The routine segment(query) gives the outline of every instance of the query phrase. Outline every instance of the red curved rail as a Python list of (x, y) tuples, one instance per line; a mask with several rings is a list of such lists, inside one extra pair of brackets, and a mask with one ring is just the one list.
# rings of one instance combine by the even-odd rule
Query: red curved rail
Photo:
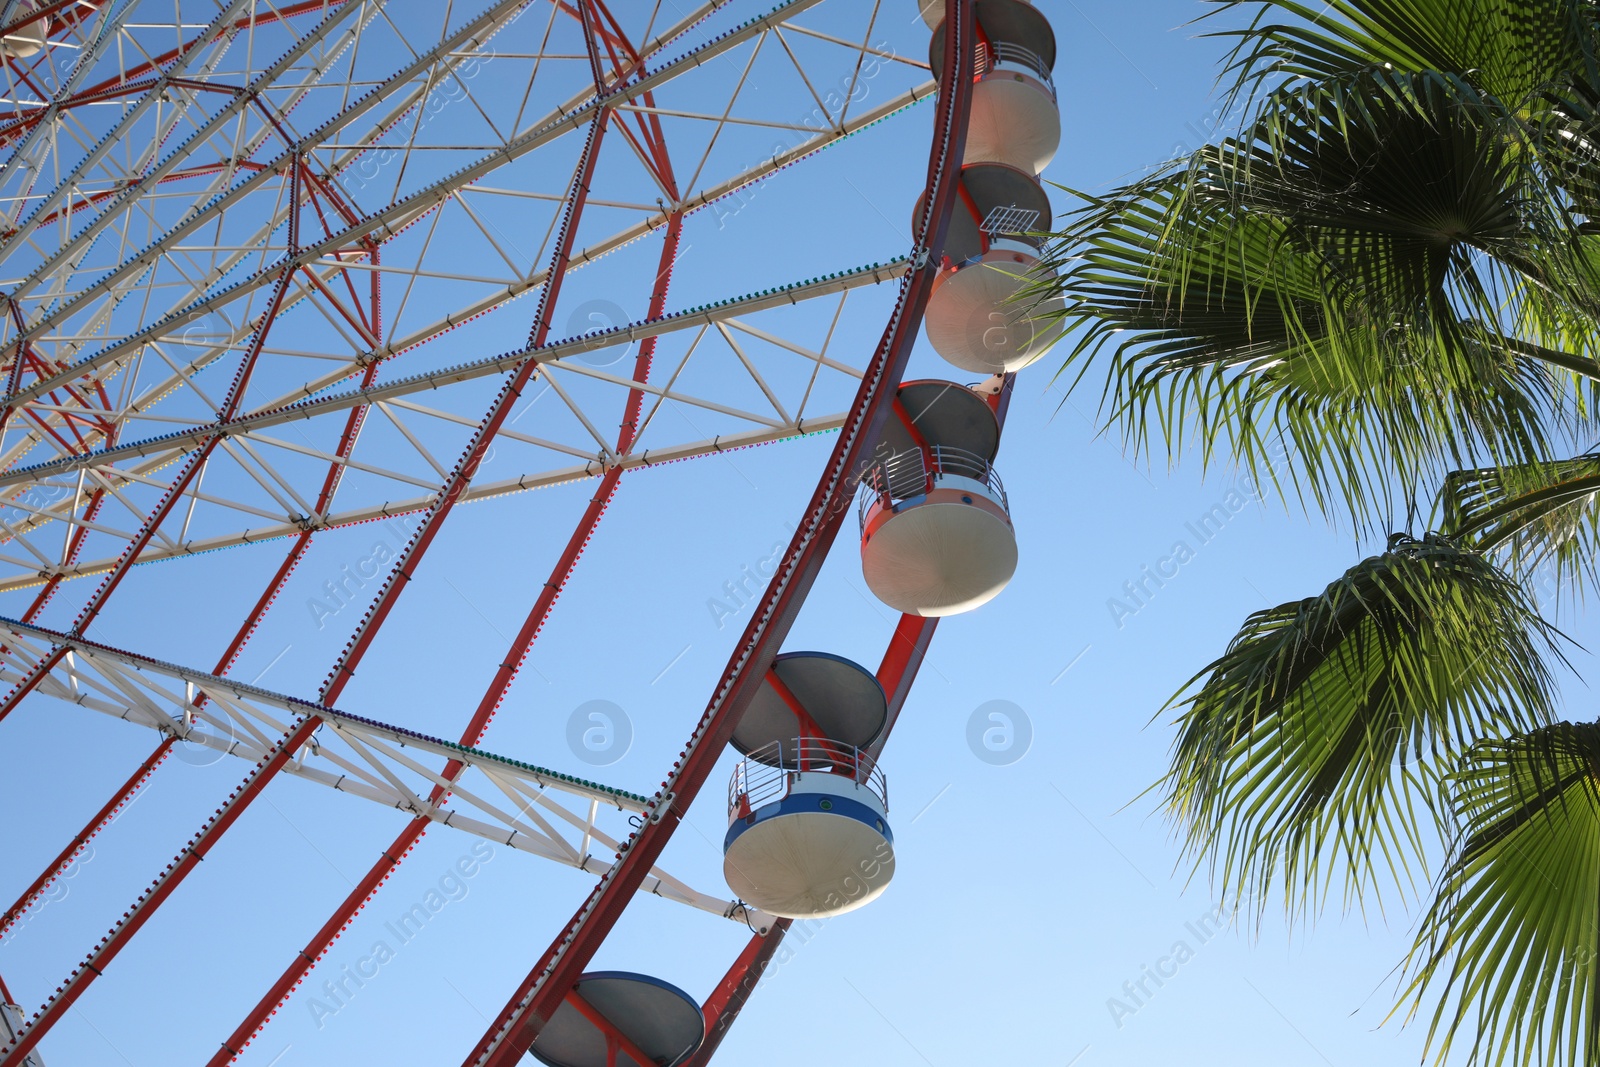
[(851, 411), (801, 522), (684, 751), (645, 813), (646, 824), (624, 842), (618, 859), (541, 957), (464, 1062), (469, 1067), (514, 1067), (560, 1004), (627, 906), (711, 772), (787, 634), (846, 516), (861, 473), (869, 464), (868, 451), (889, 414), (925, 308), (955, 202), (969, 110), (975, 54), (969, 43), (973, 33), (973, 0), (954, 0), (928, 172), (927, 195), (914, 231), (916, 267), (906, 277), (892, 317), (865, 374)]
[[(756, 987), (791, 926), (791, 919), (780, 919), (766, 935), (754, 935), (702, 1006), (707, 1036), (699, 1049), (681, 1067), (706, 1067)], [(903, 614), (876, 675), (887, 696), (887, 718), (881, 737), (870, 746), (869, 754), (877, 760), (891, 733), (940, 620)], [(990, 400), (1002, 429), (1015, 375), (1007, 374), (1001, 391)]]

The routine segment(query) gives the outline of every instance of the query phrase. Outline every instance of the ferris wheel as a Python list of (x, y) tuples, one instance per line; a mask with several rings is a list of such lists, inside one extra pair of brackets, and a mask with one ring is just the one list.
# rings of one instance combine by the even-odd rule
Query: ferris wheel
[[(792, 924), (868, 906), (896, 870), (883, 751), (941, 617), (979, 608), (1003, 591), (1018, 563), (1010, 505), (995, 467), (1012, 379), (1055, 341), (1054, 308), (1025, 299), (1051, 210), (1038, 177), (1060, 143), (1051, 26), (1026, 0), (709, 2), (328, 0), (0, 0), (0, 354), (0, 754), (55, 765), (74, 828), (6, 877), (0, 928), (0, 1067), (42, 1066), (91, 988), (141, 993), (139, 935), (204, 897), (215, 867), (238, 859), (253, 805), (292, 782), (332, 812), (375, 812), (388, 826), (378, 857), (329, 908), (284, 907), (258, 922), (280, 966), (239, 977), (257, 990), (234, 1018), (187, 1015), (213, 1064), (269, 1061), (258, 1041), (290, 999), (362, 989), (373, 956), (326, 977), (318, 966), (430, 831), (488, 845), (582, 898), (575, 912), (534, 916), (545, 940), (462, 1062), (607, 1067), (709, 1063)], [(490, 724), (505, 704), (613, 501), (645, 470), (667, 487), (693, 465), (760, 445), (827, 451), (787, 542), (742, 577), (722, 667), (702, 709), (660, 709), (682, 746), (653, 789), (631, 790), (561, 753), (503, 748)], [(78, 904), (57, 891), (150, 781), (200, 768), (238, 783), (221, 797), (198, 787), (177, 855), (154, 869), (86, 946), (40, 940), (20, 973), (6, 944)], [(505, 532), (528, 579), (516, 626), (482, 656), (406, 662), (452, 636), (406, 603), (461, 550), (446, 522), (466, 511)], [(649, 897), (685, 916), (660, 935), (695, 943), (702, 923), (749, 935), (718, 982), (697, 999), (674, 976), (591, 966), (627, 910)], [(897, 124), (926, 150), (874, 162), (911, 185), (909, 241), (893, 245), (834, 224), (822, 168)], [(876, 649), (785, 647), (826, 558), (858, 547), (861, 582), (896, 619)], [(257, 641), (288, 613), (339, 640), (320, 688), (276, 687)], [(670, 842), (697, 796), (721, 824), (720, 885), (673, 875)], [(67, 739), (113, 731), (143, 746), (109, 776), (76, 767)], [(921, 330), (958, 379), (902, 379)], [(887, 48), (884, 24), (925, 21), (926, 55)], [(580, 495), (558, 534), (543, 501), (563, 485)], [(572, 672), (619, 670), (597, 643)], [(421, 699), (444, 674), (457, 700)], [(448, 885), (472, 878), (469, 851)]]

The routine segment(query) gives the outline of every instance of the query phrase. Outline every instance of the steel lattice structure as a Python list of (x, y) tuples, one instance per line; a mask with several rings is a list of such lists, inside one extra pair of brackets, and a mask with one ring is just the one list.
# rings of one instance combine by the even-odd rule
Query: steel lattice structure
[[(971, 0), (951, 4), (942, 88), (923, 64), (874, 46), (880, 3), (714, 0), (693, 6), (589, 0), (486, 0), (438, 5), (400, 0), (57, 0), (0, 0), (0, 38), (44, 45), (6, 48), (0, 120), (0, 376), (0, 593), (19, 607), (0, 623), (0, 727), (25, 702), (99, 730), (94, 711), (152, 730), (148, 757), (94, 788), (97, 811), (0, 915), (0, 941), (180, 744), (236, 758), (243, 779), (140, 896), (0, 1051), (0, 1067), (23, 1065), (93, 982), (119, 980), (115, 959), (280, 773), (406, 813), (380, 858), (311, 933), (285, 928), (282, 973), (262, 975), (254, 1008), (217, 1026), (215, 1065), (236, 1059), (428, 829), (437, 824), (599, 876), (571, 920), (549, 919), (553, 940), (463, 1062), (506, 1065), (520, 1058), (637, 893), (650, 893), (755, 931), (704, 1008), (710, 1036), (692, 1063), (708, 1063), (790, 924), (672, 876), (662, 855), (798, 613), (841, 526), (910, 354), (955, 202), (974, 60)], [(687, 744), (653, 796), (563, 774), (556, 758), (520, 760), (479, 746), (627, 472), (825, 432), (838, 434), (815, 489), (701, 716), (680, 719)], [(548, 575), (488, 677), (469, 677), (444, 738), (352, 712), (340, 700), (458, 506), (577, 481), (593, 488), (563, 550), (534, 564)], [(907, 246), (823, 271), (750, 270), (751, 291), (679, 298), (670, 286), (691, 224), (736, 213), (771, 177), (922, 101), (932, 117), (924, 202)], [(286, 694), (230, 675), (300, 563), (324, 533), (403, 515), (409, 538), (388, 563), (319, 692)], [(103, 642), (92, 629), (133, 575), (226, 548), (273, 566), (218, 644), (172, 663), (170, 653)], [(903, 616), (877, 673), (898, 715), (937, 620)], [(871, 352), (829, 347), (840, 317), (858, 290), (876, 291), (881, 340)], [(634, 319), (569, 317), (626, 284), (645, 312)], [(749, 90), (771, 63), (797, 73), (804, 96)], [(863, 34), (846, 38), (821, 16), (839, 9)], [(519, 422), (535, 394), (548, 397), (532, 425)], [(797, 323), (825, 325), (817, 345)]]

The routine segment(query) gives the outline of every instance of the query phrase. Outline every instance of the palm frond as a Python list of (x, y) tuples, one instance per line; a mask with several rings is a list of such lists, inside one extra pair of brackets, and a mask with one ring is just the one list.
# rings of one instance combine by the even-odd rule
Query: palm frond
[(1600, 1062), (1600, 977), (1595, 966), (1600, 949), (1600, 725), (1562, 722), (1520, 736), (1488, 740), (1473, 748), (1452, 783), (1466, 835), (1441, 881), (1438, 899), (1422, 924), (1410, 961), (1412, 1011), (1424, 996), (1437, 997), (1428, 1042), (1441, 1063), (1458, 1040), (1471, 1040), (1468, 1062), (1552, 1067)]
[(1227, 649), (1176, 697), (1179, 733), (1162, 791), (1189, 855), (1212, 866), (1225, 896), (1264, 909), (1270, 891), (1281, 891), (1291, 917), (1319, 912), (1336, 877), (1343, 884), (1347, 904), (1371, 898), (1382, 905), (1380, 884), (1392, 880), (1404, 897), (1447, 829), (1438, 784), (1456, 755), (1481, 739), (1548, 723), (1551, 686), (1548, 657), (1560, 658), (1556, 633), (1541, 619), (1522, 588), (1482, 557), (1435, 536), (1419, 541), (1396, 534), (1388, 550), (1353, 567), (1319, 596), (1250, 615)]
[(1141, 453), (1163, 441), (1170, 460), (1192, 446), (1204, 464), (1231, 459), (1255, 480), (1366, 530), (1435, 490), (1440, 531), (1419, 541), (1400, 535), (1313, 598), (1251, 614), (1223, 654), (1172, 698), (1179, 732), (1161, 790), (1188, 857), (1209, 870), (1230, 902), (1261, 912), (1278, 896), (1292, 920), (1315, 916), (1339, 887), (1346, 906), (1381, 907), (1416, 894), (1442, 845), (1452, 857), (1408, 962), (1412, 1011), (1435, 999), (1428, 1045), (1441, 1059), (1470, 1040), (1470, 1062), (1544, 1067), (1600, 1061), (1600, 725), (1552, 724), (1552, 667), (1563, 661), (1560, 635), (1538, 613), (1534, 585), (1600, 583), (1600, 452), (1583, 453), (1600, 410), (1600, 3), (1595, 0), (1211, 0), (1214, 14), (1247, 12), (1226, 64), (1227, 110), (1243, 107), (1235, 133), (1106, 196), (1087, 197), (1047, 248), (1047, 273), (1024, 300), (1062, 296), (1071, 344), (1060, 371), (1072, 389), (1102, 371), (1101, 416)]
[(1252, 7), (1256, 14), (1246, 27), (1214, 34), (1239, 39), (1227, 65), (1237, 78), (1235, 93), (1271, 90), (1293, 79), (1336, 80), (1376, 68), (1409, 72), (1434, 71), (1458, 76), (1516, 107), (1576, 76), (1595, 84), (1597, 25), (1596, 7), (1585, 0), (1330, 0), (1313, 4), (1291, 0), (1215, 0), (1214, 15)]
[[(1324, 511), (1364, 512), (1385, 499), (1394, 479), (1408, 487), (1457, 466), (1530, 461), (1548, 453), (1547, 427), (1564, 427), (1573, 402), (1569, 364), (1553, 374), (1547, 351), (1529, 340), (1564, 333), (1580, 347), (1593, 341), (1595, 320), (1575, 313), (1564, 295), (1579, 273), (1565, 216), (1551, 206), (1537, 176), (1528, 174), (1521, 122), (1460, 83), (1380, 72), (1361, 75), (1348, 85), (1310, 89), (1247, 137), (1203, 149), (1188, 161), (1081, 208), (1050, 248), (1048, 263), (1060, 276), (1041, 284), (1066, 297), (1068, 326), (1079, 330), (1063, 370), (1075, 386), (1094, 357), (1110, 352), (1103, 402), (1106, 415), (1138, 450), (1159, 434), (1176, 455), (1193, 435), (1206, 462), (1227, 451), (1259, 481), (1276, 480), (1270, 463), (1286, 439), (1298, 464), (1288, 475)], [(1544, 277), (1530, 283), (1528, 263)]]
[(1442, 531), (1479, 551), (1493, 553), (1524, 580), (1555, 592), (1567, 587), (1580, 592), (1584, 583), (1600, 588), (1600, 454), (1592, 453), (1568, 459), (1506, 467), (1454, 471), (1444, 481), (1437, 508), (1442, 512)]

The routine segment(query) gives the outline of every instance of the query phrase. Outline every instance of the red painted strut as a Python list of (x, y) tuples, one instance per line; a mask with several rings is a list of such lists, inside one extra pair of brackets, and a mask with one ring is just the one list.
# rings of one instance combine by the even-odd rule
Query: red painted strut
[(709, 704), (680, 759), (645, 812), (646, 824), (623, 844), (619, 858), (532, 969), (464, 1062), (472, 1067), (513, 1067), (530, 1047), (541, 1028), (555, 1012), (660, 855), (685, 811), (705, 782), (746, 707), (754, 697), (846, 517), (870, 447), (884, 423), (911, 350), (942, 250), (958, 182), (970, 101), (974, 51), (969, 45), (972, 31), (972, 0), (958, 0), (947, 38), (945, 70), (928, 169), (927, 196), (915, 229), (916, 269), (906, 276), (895, 312), (865, 374), (852, 409), (802, 521), (742, 637)]

